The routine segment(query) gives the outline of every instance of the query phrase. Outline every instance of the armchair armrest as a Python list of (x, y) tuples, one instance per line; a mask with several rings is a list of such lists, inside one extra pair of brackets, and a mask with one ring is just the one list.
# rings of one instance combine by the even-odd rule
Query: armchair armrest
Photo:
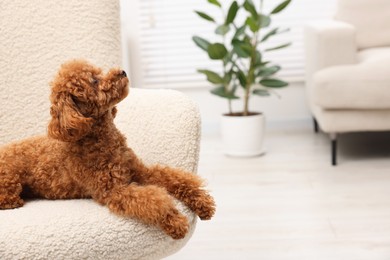
[(357, 62), (357, 48), (355, 32), (356, 32), (355, 28), (351, 25), (347, 23), (338, 21), (324, 21), (308, 24), (305, 28), (305, 45), (306, 67), (306, 80), (310, 81), (311, 76), (318, 70), (331, 66), (352, 64)]
[(149, 89), (131, 88), (128, 97), (118, 104), (118, 111), (115, 122), (119, 130), (126, 136), (128, 144), (141, 159), (147, 164), (162, 164), (177, 168), (181, 168), (190, 172), (196, 172), (198, 163), (199, 150), (200, 144), (200, 116), (197, 105), (185, 95), (178, 91), (163, 89)]

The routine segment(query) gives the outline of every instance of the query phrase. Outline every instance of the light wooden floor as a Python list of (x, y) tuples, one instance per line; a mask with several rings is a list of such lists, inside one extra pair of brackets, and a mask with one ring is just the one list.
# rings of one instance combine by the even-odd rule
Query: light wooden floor
[(208, 179), (210, 188), (218, 205), (216, 217), (207, 223), (199, 221), (195, 234), (182, 250), (168, 259), (172, 260), (203, 259), (264, 259), (268, 260), (281, 259), (308, 259), (312, 260), (325, 259), (341, 259), (366, 260), (390, 259), (390, 133), (370, 134), (354, 134), (342, 136), (339, 142), (339, 165), (335, 167), (330, 166), (329, 139), (323, 134), (313, 134), (310, 124), (297, 128), (269, 131), (266, 144), (267, 154), (263, 157), (240, 159), (222, 156), (220, 140), (216, 137), (203, 136), (199, 174)]

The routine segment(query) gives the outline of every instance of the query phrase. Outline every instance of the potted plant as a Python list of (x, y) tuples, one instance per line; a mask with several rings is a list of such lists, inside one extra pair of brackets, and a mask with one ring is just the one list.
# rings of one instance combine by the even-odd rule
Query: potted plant
[[(201, 18), (215, 25), (215, 33), (220, 37), (220, 41), (212, 43), (205, 39), (198, 36), (192, 38), (196, 45), (206, 52), (211, 60), (221, 61), (220, 71), (213, 71), (205, 69), (197, 70), (206, 76), (208, 81), (214, 85), (211, 93), (227, 100), (228, 104), (228, 113), (222, 115), (221, 130), (226, 154), (236, 156), (251, 156), (263, 154), (263, 142), (265, 119), (263, 113), (250, 111), (249, 103), (252, 96), (268, 96), (273, 92), (273, 88), (286, 87), (288, 83), (275, 77), (276, 73), (280, 70), (280, 66), (265, 60), (263, 53), (284, 48), (291, 44), (287, 43), (272, 47), (267, 47), (263, 44), (274, 36), (289, 30), (285, 30), (270, 27), (272, 16), (278, 14), (288, 6), (291, 0), (283, 1), (268, 14), (263, 13), (263, 0), (259, 0), (259, 6), (255, 5), (252, 0), (245, 0), (241, 5), (235, 1), (231, 2), (229, 8), (225, 8), (218, 0), (207, 0), (210, 4), (221, 10), (222, 17), (220, 21), (201, 11), (195, 11)], [(232, 111), (232, 100), (242, 99), (243, 107), (241, 111)]]

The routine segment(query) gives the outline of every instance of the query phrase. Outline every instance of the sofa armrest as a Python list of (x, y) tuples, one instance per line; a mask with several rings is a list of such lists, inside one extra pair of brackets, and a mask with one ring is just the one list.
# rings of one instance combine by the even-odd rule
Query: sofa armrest
[(119, 130), (126, 136), (128, 144), (141, 159), (148, 165), (157, 163), (179, 168), (192, 172), (196, 172), (198, 163), (200, 135), (201, 130), (200, 125), (200, 116), (197, 105), (185, 95), (178, 91), (163, 89), (147, 89), (131, 88), (128, 97), (118, 104), (118, 111), (115, 122)]
[(355, 32), (355, 28), (350, 24), (343, 22), (330, 20), (328, 21), (314, 22), (305, 26), (304, 35), (305, 33), (305, 45), (306, 67), (306, 80), (310, 81), (311, 76), (317, 71), (330, 66), (352, 64), (357, 62), (357, 49)]

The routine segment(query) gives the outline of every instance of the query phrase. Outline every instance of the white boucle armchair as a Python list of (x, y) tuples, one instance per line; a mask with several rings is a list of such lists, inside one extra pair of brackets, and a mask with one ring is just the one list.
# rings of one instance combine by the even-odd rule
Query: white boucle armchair
[(332, 164), (336, 166), (336, 147), (338, 134), (350, 132), (371, 131), (385, 131), (390, 130), (390, 0), (339, 0), (335, 20), (314, 22), (306, 26), (305, 31), (306, 66), (306, 86), (309, 105), (314, 118), (315, 130), (318, 131), (318, 126), (325, 132), (330, 134), (332, 146)]
[[(10, 1), (0, 0), (0, 145), (37, 134), (45, 134), (49, 116), (49, 84), (61, 63), (72, 58), (84, 58), (105, 69), (121, 65), (121, 55), (119, 5), (119, 0), (60, 0)], [(107, 209), (90, 200), (33, 200), (28, 202), (21, 208), (10, 210), (0, 210), (0, 259), (160, 259), (174, 253), (184, 246), (193, 233), (196, 222), (196, 216), (178, 201), (178, 208), (188, 217), (190, 224), (190, 232), (183, 240), (173, 240), (157, 228), (144, 225), (136, 220), (119, 217), (110, 213)], [(150, 90), (131, 88), (128, 97), (119, 104), (116, 122), (118, 127), (127, 137), (129, 146), (148, 164), (159, 163), (181, 168), (196, 173), (198, 161), (200, 133), (200, 119), (198, 110), (194, 103), (181, 93), (170, 90)]]

